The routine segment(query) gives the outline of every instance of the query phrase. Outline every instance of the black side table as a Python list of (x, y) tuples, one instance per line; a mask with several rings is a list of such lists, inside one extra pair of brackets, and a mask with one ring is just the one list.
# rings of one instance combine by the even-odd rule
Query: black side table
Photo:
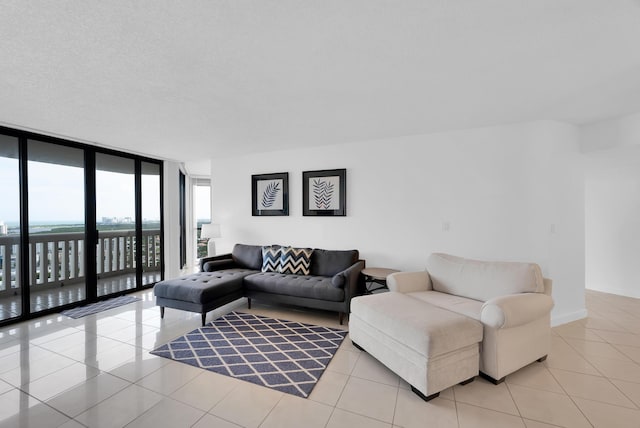
[[(365, 294), (373, 294), (373, 292), (378, 290), (387, 289), (386, 279), (388, 275), (399, 271), (394, 269), (382, 268), (370, 267), (372, 268), (366, 268), (362, 270), (365, 280)], [(378, 284), (378, 286), (373, 288), (369, 287), (373, 284)]]

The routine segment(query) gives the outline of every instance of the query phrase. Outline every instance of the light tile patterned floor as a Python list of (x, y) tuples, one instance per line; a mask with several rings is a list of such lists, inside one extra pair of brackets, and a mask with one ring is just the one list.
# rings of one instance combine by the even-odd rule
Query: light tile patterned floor
[[(368, 355), (355, 349), (347, 338), (310, 396), (306, 400), (151, 355), (148, 351), (199, 326), (200, 315), (167, 309), (165, 320), (160, 319), (150, 291), (136, 293), (142, 301), (76, 320), (54, 315), (0, 329), (0, 427), (123, 427), (331, 427), (393, 427), (509, 427), (533, 428), (554, 427), (640, 427), (640, 300), (588, 291), (586, 295), (589, 318), (552, 329), (552, 351), (546, 362), (533, 364), (507, 377), (506, 383), (496, 386), (478, 378), (470, 384), (447, 389), (434, 401), (425, 403), (412, 393), (407, 384)], [(286, 319), (337, 327), (337, 314), (278, 307), (259, 306), (258, 302), (250, 312)], [(209, 313), (208, 321), (233, 309), (247, 311), (245, 303), (239, 302)]]

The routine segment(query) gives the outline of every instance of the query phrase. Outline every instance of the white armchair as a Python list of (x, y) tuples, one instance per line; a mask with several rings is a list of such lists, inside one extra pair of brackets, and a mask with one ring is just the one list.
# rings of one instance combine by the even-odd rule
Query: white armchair
[(550, 348), (550, 313), (554, 304), (551, 295), (552, 281), (542, 277), (540, 268), (537, 264), (529, 263), (475, 261), (444, 254), (432, 254), (427, 261), (427, 271), (394, 273), (387, 278), (387, 284), (391, 292), (402, 293), (428, 303), (479, 320), (483, 326), (483, 339), (480, 345), (480, 373), (495, 383), (502, 382), (507, 375), (532, 362), (545, 360)]

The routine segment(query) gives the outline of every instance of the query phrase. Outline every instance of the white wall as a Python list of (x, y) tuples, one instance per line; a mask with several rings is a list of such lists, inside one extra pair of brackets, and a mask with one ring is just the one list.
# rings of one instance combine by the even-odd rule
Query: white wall
[(635, 114), (582, 127), (580, 137), (582, 149), (585, 153), (585, 232), (586, 288), (611, 293), (640, 298), (640, 291), (637, 285), (640, 281), (640, 199), (640, 114)]
[[(545, 275), (553, 279), (556, 306), (552, 315), (555, 325), (586, 316), (584, 305), (584, 186), (575, 127), (554, 122), (536, 122), (522, 124), (355, 143), (344, 145), (264, 153), (212, 161), (213, 220), (222, 224), (222, 237), (218, 241), (218, 253), (230, 251), (235, 243), (265, 244), (276, 243), (334, 249), (357, 248), (369, 266), (379, 266), (407, 270), (423, 270), (428, 253), (440, 251), (473, 258), (539, 262)], [(302, 170), (347, 168), (347, 217), (302, 217)], [(251, 217), (251, 174), (289, 172), (290, 212), (289, 217)]]
[(583, 126), (580, 131), (580, 143), (582, 151), (586, 153), (601, 150), (618, 149), (640, 145), (640, 113), (629, 115)]
[(180, 229), (179, 206), (179, 165), (174, 162), (165, 161), (163, 165), (163, 206), (164, 236), (163, 240), (164, 246), (165, 278), (173, 278), (180, 276), (181, 272), (179, 264), (180, 260)]

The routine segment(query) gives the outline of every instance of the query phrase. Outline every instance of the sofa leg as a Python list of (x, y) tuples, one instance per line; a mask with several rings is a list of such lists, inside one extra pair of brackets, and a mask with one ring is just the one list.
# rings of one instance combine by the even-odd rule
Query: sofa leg
[(339, 312), (339, 324), (343, 326), (344, 314), (343, 312)]
[(495, 385), (498, 385), (503, 382), (506, 378), (506, 376), (501, 378), (497, 380), (490, 376), (482, 372), (480, 372), (479, 375), (486, 380), (487, 380)]
[(359, 350), (364, 352), (365, 350), (355, 342), (352, 339), (352, 342), (353, 346), (357, 348)]
[(416, 387), (411, 386), (411, 390), (422, 399), (425, 401), (429, 401), (439, 396), (439, 392), (426, 396), (421, 392), (415, 388)]
[(547, 355), (546, 355), (542, 357), (538, 359), (537, 358), (537, 362), (543, 362), (547, 359)]
[(251, 298), (247, 298), (247, 308), (250, 309), (251, 309)]
[(160, 309), (161, 319), (163, 319), (164, 318), (165, 308), (166, 307), (161, 306)]
[(206, 321), (206, 315), (208, 314), (204, 313), (201, 313), (201, 319), (202, 325), (204, 328)]
[(474, 381), (475, 377), (476, 376), (472, 377), (459, 383), (459, 385), (466, 385)]

